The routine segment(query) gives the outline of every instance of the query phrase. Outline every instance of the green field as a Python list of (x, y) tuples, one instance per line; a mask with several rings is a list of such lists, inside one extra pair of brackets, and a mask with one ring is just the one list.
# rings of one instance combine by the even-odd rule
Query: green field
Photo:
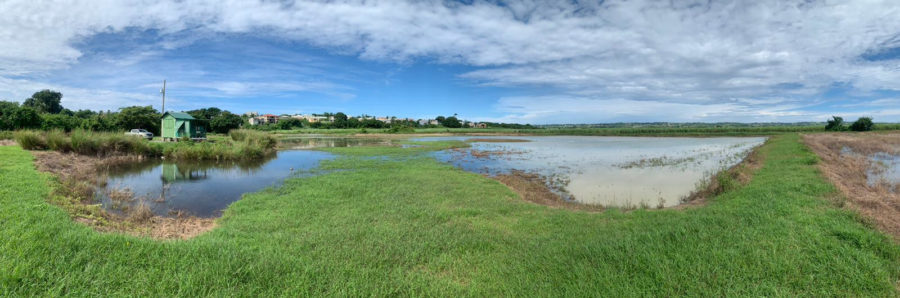
[(342, 157), (321, 164), (322, 175), (287, 180), (283, 186), (248, 195), (228, 208), (216, 229), (189, 241), (160, 241), (115, 234), (101, 234), (72, 221), (64, 211), (47, 203), (49, 177), (34, 170), (31, 153), (14, 146), (0, 146), (0, 296), (37, 295), (126, 296), (267, 296), (272, 295), (425, 296), (684, 296), (896, 296), (900, 265), (900, 247), (853, 212), (837, 207), (835, 189), (825, 181), (815, 167), (816, 157), (804, 147), (794, 133), (774, 137), (759, 150), (765, 162), (748, 185), (711, 199), (707, 205), (683, 210), (609, 210), (599, 213), (553, 209), (521, 201), (511, 190), (496, 181), (443, 164), (421, 153), (456, 144), (444, 141), (429, 148), (331, 148)]

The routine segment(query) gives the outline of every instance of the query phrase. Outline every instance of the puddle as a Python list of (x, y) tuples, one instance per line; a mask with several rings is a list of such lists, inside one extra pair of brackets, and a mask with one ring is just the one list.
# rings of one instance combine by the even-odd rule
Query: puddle
[(894, 155), (882, 152), (880, 152), (869, 156), (869, 158), (871, 165), (867, 172), (867, 182), (869, 186), (875, 186), (879, 184), (884, 184), (892, 186), (900, 185), (900, 155)]
[(165, 217), (171, 217), (179, 212), (198, 217), (217, 217), (231, 203), (240, 199), (243, 194), (258, 191), (266, 187), (279, 185), (285, 178), (306, 174), (309, 170), (318, 166), (320, 161), (333, 158), (332, 154), (324, 152), (304, 150), (279, 151), (277, 155), (265, 160), (246, 162), (177, 162), (158, 160), (109, 169), (106, 173), (108, 179), (105, 187), (101, 187), (96, 193), (104, 209), (113, 213), (122, 214), (142, 203), (148, 205), (154, 214)]
[(438, 160), (448, 162), (468, 171), (493, 175), (510, 173), (515, 170), (543, 175), (550, 189), (554, 190), (567, 199), (586, 204), (623, 207), (650, 206), (670, 207), (677, 205), (711, 175), (740, 162), (752, 148), (763, 143), (765, 139), (760, 137), (750, 138), (735, 137), (721, 138), (608, 137), (569, 136), (535, 137), (480, 137), (476, 139), (517, 140), (506, 142), (497, 141), (481, 142), (471, 137), (426, 137), (415, 139), (419, 141), (440, 140), (454, 140), (473, 141), (470, 148), (447, 150), (433, 153)]
[[(866, 181), (868, 186), (873, 187), (880, 185), (887, 185), (889, 190), (893, 191), (894, 187), (900, 185), (900, 155), (897, 155), (884, 152), (878, 152), (866, 156), (870, 164), (866, 170)], [(847, 146), (842, 146), (840, 153), (841, 157), (850, 156), (862, 157), (864, 154), (856, 152), (851, 148)]]

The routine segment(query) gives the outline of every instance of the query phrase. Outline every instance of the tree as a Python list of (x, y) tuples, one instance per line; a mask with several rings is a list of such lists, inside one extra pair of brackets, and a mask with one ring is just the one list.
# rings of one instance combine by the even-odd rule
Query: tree
[(873, 129), (874, 124), (871, 117), (860, 117), (858, 120), (851, 124), (850, 129), (853, 131), (869, 131)]
[(453, 128), (458, 128), (462, 127), (462, 123), (454, 116), (452, 116), (447, 118), (442, 122), (441, 123), (444, 127)]
[(121, 130), (140, 129), (145, 129), (159, 136), (159, 128), (161, 116), (152, 106), (132, 106), (130, 107), (121, 108), (119, 113), (116, 115), (114, 123), (117, 128)]
[(12, 128), (17, 129), (39, 128), (41, 125), (41, 118), (37, 111), (32, 108), (28, 107), (20, 107), (12, 114), (11, 118)]
[(41, 127), (44, 130), (48, 130), (59, 129), (68, 132), (75, 128), (82, 127), (82, 119), (76, 117), (60, 113), (61, 114), (42, 114), (41, 116), (42, 120)]
[(361, 124), (358, 118), (353, 117), (355, 118), (349, 118), (347, 121), (347, 125), (345, 125), (349, 128), (359, 128)]
[(277, 122), (276, 125), (278, 129), (285, 130), (289, 130), (295, 128), (299, 128), (303, 126), (303, 121), (300, 120), (295, 118), (285, 118), (287, 119), (282, 119)]
[(840, 131), (844, 130), (844, 126), (842, 117), (834, 116), (833, 115), (833, 119), (827, 121), (827, 123), (825, 129), (828, 131)]
[(341, 112), (337, 112), (339, 113), (334, 114), (334, 120), (332, 125), (336, 128), (344, 128), (348, 127), (348, 119), (347, 115)]
[(63, 109), (61, 103), (62, 93), (46, 89), (34, 93), (31, 98), (26, 99), (23, 104), (23, 106), (30, 107), (36, 110), (37, 112), (42, 113), (59, 114)]
[(205, 120), (211, 120), (216, 117), (220, 116), (222, 114), (222, 110), (218, 108), (214, 107), (209, 107), (211, 108), (206, 108), (193, 110), (185, 112), (198, 119)]
[(228, 133), (231, 129), (235, 129), (240, 127), (244, 120), (238, 115), (232, 113), (228, 111), (224, 111), (217, 116), (213, 118), (209, 121), (211, 131), (219, 133)]
[(446, 118), (443, 116), (439, 116), (434, 119), (440, 124), (443, 125), (443, 121), (444, 122)]
[(0, 130), (10, 130), (14, 129), (12, 121), (13, 116), (19, 108), (19, 104), (15, 102), (4, 101), (0, 101)]

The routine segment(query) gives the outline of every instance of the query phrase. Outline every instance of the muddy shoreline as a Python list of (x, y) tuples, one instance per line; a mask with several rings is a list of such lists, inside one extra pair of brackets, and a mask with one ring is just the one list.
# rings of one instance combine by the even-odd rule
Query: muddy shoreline
[(75, 221), (90, 226), (99, 232), (117, 232), (159, 239), (185, 239), (197, 236), (215, 227), (215, 219), (179, 215), (175, 217), (162, 217), (153, 215), (144, 208), (135, 208), (126, 214), (118, 215), (103, 210), (94, 198), (95, 189), (105, 183), (105, 178), (101, 174), (104, 169), (127, 163), (139, 162), (147, 158), (140, 156), (124, 155), (101, 158), (70, 153), (62, 153), (54, 151), (31, 151), (35, 158), (35, 165), (39, 171), (51, 174), (56, 178), (51, 196), (49, 201), (67, 211)]

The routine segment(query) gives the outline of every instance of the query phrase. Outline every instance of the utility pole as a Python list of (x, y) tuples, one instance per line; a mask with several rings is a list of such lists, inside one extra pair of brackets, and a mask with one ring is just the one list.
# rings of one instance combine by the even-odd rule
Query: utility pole
[(161, 92), (162, 96), (162, 108), (161, 113), (165, 113), (165, 104), (166, 86), (166, 81), (164, 78), (163, 87), (160, 92)]

